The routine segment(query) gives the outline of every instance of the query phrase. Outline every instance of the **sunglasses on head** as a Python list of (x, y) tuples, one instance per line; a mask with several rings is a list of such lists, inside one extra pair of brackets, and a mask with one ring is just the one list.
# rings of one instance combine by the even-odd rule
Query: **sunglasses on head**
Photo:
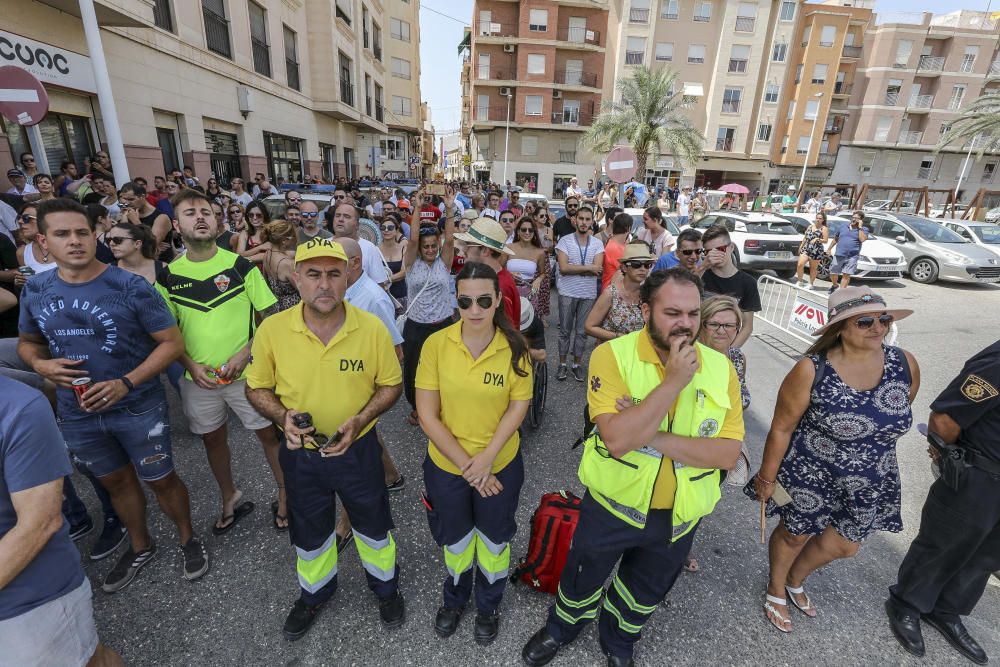
[(419, 231), (419, 236), (424, 237), (422, 236), (438, 235), (438, 229), (434, 226), (424, 226)]
[(482, 295), (475, 298), (463, 295), (457, 297), (457, 302), (460, 309), (465, 310), (469, 309), (473, 305), (474, 301), (481, 309), (488, 309), (494, 304), (494, 298), (489, 295)]
[(622, 263), (625, 267), (632, 269), (646, 268), (647, 269), (652, 268), (655, 264), (655, 262), (651, 260), (630, 260)]
[(129, 236), (116, 236), (112, 237), (108, 235), (105, 239), (109, 245), (119, 245), (127, 241), (134, 241), (135, 239)]
[(703, 249), (683, 249), (678, 251), (685, 256), (697, 255), (701, 255), (706, 254), (707, 251)]
[(870, 329), (874, 324), (876, 320), (884, 327), (889, 327), (894, 321), (894, 316), (888, 313), (883, 313), (877, 317), (873, 316), (863, 316), (858, 318), (855, 323), (858, 328), (864, 330)]

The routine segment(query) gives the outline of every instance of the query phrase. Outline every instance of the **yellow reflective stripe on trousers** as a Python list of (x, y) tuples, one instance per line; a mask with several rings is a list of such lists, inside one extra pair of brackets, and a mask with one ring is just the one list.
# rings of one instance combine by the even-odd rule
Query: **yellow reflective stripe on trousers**
[(624, 602), (634, 611), (641, 614), (652, 614), (657, 607), (642, 605), (638, 603), (624, 584), (616, 575), (613, 581), (613, 585), (615, 589)]
[(473, 529), (459, 541), (453, 544), (444, 546), (444, 557), (447, 570), (452, 575), (455, 585), (458, 585), (459, 579), (463, 573), (471, 568), (475, 557), (475, 530)]
[(623, 631), (634, 634), (639, 634), (641, 631), (641, 626), (634, 625), (625, 621), (619, 610), (618, 611), (606, 596), (604, 601), (603, 608), (615, 617), (619, 626)]
[(332, 580), (337, 573), (336, 533), (334, 531), (319, 549), (307, 550), (296, 547), (297, 557), (296, 568), (300, 586), (305, 590), (311, 593), (315, 593)]
[[(561, 583), (557, 590), (557, 600), (555, 608), (556, 615), (568, 624), (575, 624), (587, 620), (596, 618), (598, 611), (598, 603), (603, 592), (603, 588), (598, 588), (594, 593), (584, 600), (580, 601), (573, 601), (566, 597), (561, 588)], [(566, 607), (576, 610), (586, 609), (577, 615), (572, 615)]]
[(360, 533), (354, 528), (355, 540), (364, 569), (372, 576), (382, 581), (389, 581), (395, 576), (396, 566), (396, 546), (391, 531), (387, 532), (386, 537), (380, 540), (375, 540)]
[(476, 536), (476, 557), (479, 568), (489, 583), (493, 583), (507, 576), (510, 562), (510, 552), (509, 543), (498, 544), (491, 541), (478, 529), (474, 529)]
[(596, 603), (599, 599), (604, 589), (599, 588), (588, 598), (582, 601), (576, 602), (567, 598), (563, 592), (560, 584), (557, 589), (558, 601), (566, 606), (576, 608), (582, 608), (590, 605)]
[(578, 616), (574, 616), (565, 611), (558, 603), (555, 609), (556, 615), (568, 624), (573, 625), (585, 620), (591, 620), (597, 617), (598, 609), (596, 606), (594, 608), (584, 612)]

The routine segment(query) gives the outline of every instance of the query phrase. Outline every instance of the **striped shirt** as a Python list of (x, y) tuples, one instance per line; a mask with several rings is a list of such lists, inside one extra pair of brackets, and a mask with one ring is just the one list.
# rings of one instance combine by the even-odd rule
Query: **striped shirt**
[[(593, 264), (596, 256), (604, 252), (604, 247), (599, 238), (589, 236), (585, 242), (580, 242), (576, 233), (561, 237), (556, 247), (557, 252), (561, 251), (566, 255), (568, 264), (580, 266)], [(597, 287), (600, 277), (591, 274), (559, 275), (558, 282), (559, 295), (576, 298), (593, 299), (597, 297)]]

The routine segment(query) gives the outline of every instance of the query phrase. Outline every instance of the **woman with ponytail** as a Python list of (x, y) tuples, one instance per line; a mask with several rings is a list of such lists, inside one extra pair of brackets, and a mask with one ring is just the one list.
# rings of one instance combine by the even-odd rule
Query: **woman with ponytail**
[(475, 586), (476, 619), (473, 634), (476, 642), (486, 646), (498, 636), (501, 603), (510, 563), (510, 542), (516, 531), (515, 515), (524, 475), (518, 431), (532, 396), (531, 364), (526, 341), (506, 315), (497, 272), (483, 263), (467, 262), (457, 277), (456, 291), (461, 321), (431, 335), (422, 346), (416, 377), (416, 406), (421, 427), (429, 438), (428, 453), (423, 465), (426, 494), (424, 499), (432, 536), (443, 549), (448, 575), (444, 582), (443, 601), (433, 625), (440, 638), (454, 634)]

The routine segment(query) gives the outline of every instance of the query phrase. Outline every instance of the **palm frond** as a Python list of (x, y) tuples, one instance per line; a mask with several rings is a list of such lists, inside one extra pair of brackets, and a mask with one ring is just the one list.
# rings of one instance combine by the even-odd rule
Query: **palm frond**
[(979, 96), (965, 108), (940, 139), (934, 151), (938, 151), (950, 145), (966, 146), (973, 142), (978, 142), (972, 146), (978, 148), (977, 155), (981, 158), (985, 152), (1000, 152), (1000, 93), (991, 91)]

